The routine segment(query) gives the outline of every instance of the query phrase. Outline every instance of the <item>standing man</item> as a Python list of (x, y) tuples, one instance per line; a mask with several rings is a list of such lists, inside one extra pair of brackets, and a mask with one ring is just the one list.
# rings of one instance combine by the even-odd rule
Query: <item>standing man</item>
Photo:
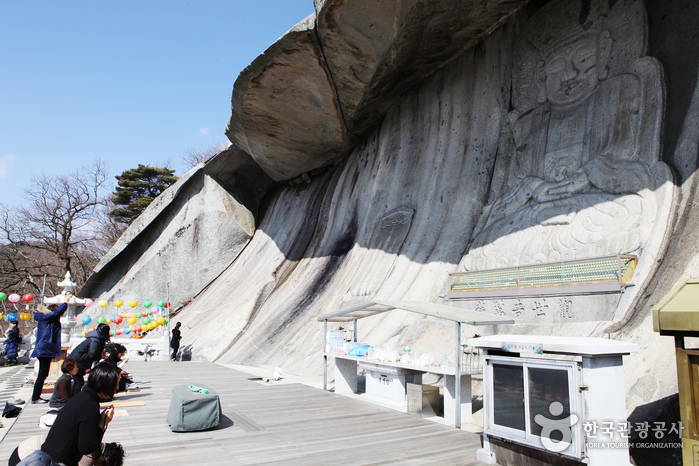
[(38, 306), (34, 317), (37, 322), (36, 339), (36, 343), (35, 348), (31, 356), (37, 358), (39, 362), (39, 368), (36, 380), (34, 386), (31, 400), (31, 404), (46, 403), (49, 401), (40, 397), (44, 382), (49, 373), (51, 360), (61, 356), (60, 322), (60, 318), (67, 309), (67, 304), (72, 297), (72, 293), (67, 291), (64, 297), (64, 303), (59, 306), (56, 304), (51, 304), (48, 308), (41, 305)]
[(181, 322), (177, 322), (174, 329), (172, 331), (171, 347), (173, 351), (172, 356), (172, 360), (175, 361), (177, 360), (177, 354), (179, 350), (181, 337), (181, 331), (179, 330), (181, 326)]

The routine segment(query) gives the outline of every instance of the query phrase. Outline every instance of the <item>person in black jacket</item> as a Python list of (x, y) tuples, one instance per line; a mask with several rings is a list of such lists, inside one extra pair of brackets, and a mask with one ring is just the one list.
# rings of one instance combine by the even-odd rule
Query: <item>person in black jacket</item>
[(73, 395), (77, 394), (82, 388), (84, 384), (84, 376), (87, 370), (91, 368), (94, 363), (102, 359), (103, 354), (106, 343), (110, 341), (110, 327), (106, 324), (99, 324), (96, 329), (87, 333), (86, 338), (67, 356), (78, 361), (78, 371), (73, 377)]
[(177, 354), (179, 350), (181, 337), (181, 331), (179, 330), (181, 326), (181, 322), (177, 322), (174, 329), (172, 331), (171, 345), (172, 351), (172, 361), (177, 361)]
[(122, 369), (118, 392), (126, 392), (128, 384), (133, 383), (133, 380), (127, 372), (123, 368), (124, 363), (129, 360), (127, 356), (125, 362), (124, 358), (127, 354), (127, 350), (126, 347), (118, 343), (110, 342), (105, 347), (105, 352), (109, 355), (103, 360), (116, 366)]
[(72, 398), (59, 412), (45, 440), (40, 449), (49, 454), (54, 461), (70, 466), (78, 464), (83, 455), (93, 454), (100, 447), (104, 433), (114, 414), (114, 408), (112, 404), (100, 414), (100, 402), (112, 398), (117, 388), (121, 371), (117, 366), (103, 362), (97, 365), (91, 370), (86, 388)]

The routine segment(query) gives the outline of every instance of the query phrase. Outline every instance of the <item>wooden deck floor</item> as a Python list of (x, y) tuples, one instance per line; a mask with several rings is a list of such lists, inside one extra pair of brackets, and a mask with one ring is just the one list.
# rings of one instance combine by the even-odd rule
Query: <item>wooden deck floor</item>
[[(475, 452), (480, 446), (480, 435), (446, 426), (299, 383), (254, 381), (254, 376), (216, 364), (197, 362), (132, 362), (126, 367), (143, 389), (139, 392), (119, 395), (116, 401), (142, 400), (146, 405), (117, 409), (127, 415), (114, 418), (105, 435), (105, 441), (118, 441), (126, 448), (126, 465), (241, 465), (264, 464), (311, 465), (443, 464), (476, 465)], [(210, 387), (218, 393), (224, 417), (221, 426), (207, 431), (182, 433), (172, 433), (166, 421), (172, 385), (195, 384)], [(0, 463), (4, 465), (19, 441), (43, 431), (38, 426), (38, 418), (48, 410), (47, 405), (28, 404), (0, 443)]]

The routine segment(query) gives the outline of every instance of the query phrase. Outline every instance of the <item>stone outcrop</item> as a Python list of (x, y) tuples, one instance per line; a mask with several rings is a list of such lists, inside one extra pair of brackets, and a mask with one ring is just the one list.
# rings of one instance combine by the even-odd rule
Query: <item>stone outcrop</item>
[(289, 180), (318, 168), (335, 164), (347, 155), (360, 139), (372, 131), (400, 95), (469, 48), (518, 8), (525, 1), (417, 0), (394, 2), (316, 1), (317, 16), (312, 15), (290, 30), (241, 73), (234, 86), (232, 115), (226, 133), (233, 143), (250, 154), (275, 181)]
[(237, 256), (255, 232), (255, 219), (260, 201), (272, 181), (246, 154), (233, 147), (220, 153), (207, 163), (195, 167), (161, 195), (133, 222), (94, 270), (81, 292), (85, 296), (93, 296), (95, 301), (115, 299), (141, 301), (167, 299), (176, 306), (190, 300), (220, 274)]
[[(509, 265), (611, 253), (636, 253), (640, 259), (637, 286), (602, 303), (603, 310), (566, 324), (536, 313), (502, 332), (614, 337), (639, 344), (641, 351), (627, 358), (625, 369), (628, 409), (665, 399), (677, 391), (672, 339), (652, 333), (650, 309), (681, 277), (698, 276), (696, 181), (699, 133), (699, 43), (691, 38), (699, 15), (697, 2), (641, 0), (595, 1), (553, 0), (566, 8), (547, 20), (553, 24), (573, 21), (571, 28), (542, 27), (534, 30), (552, 33), (549, 38), (527, 36), (545, 1), (383, 2), (317, 0), (317, 13), (290, 31), (248, 67), (236, 81), (228, 133), (237, 148), (197, 169), (144, 214), (142, 222), (130, 229), (88, 282), (88, 291), (141, 293), (138, 283), (153, 280), (164, 265), (190, 287), (176, 302), (185, 340), (195, 358), (275, 367), (316, 376), (321, 373), (322, 327), (316, 317), (367, 299), (445, 301), (449, 273), (488, 266), (488, 248), (504, 237), (497, 225), (510, 225), (513, 234), (570, 226), (584, 209), (601, 207), (606, 216), (593, 211), (585, 228), (556, 236), (567, 241), (512, 242), (503, 249)], [(579, 99), (595, 111), (572, 101), (568, 133), (559, 129), (566, 118), (543, 120), (557, 110), (555, 97), (534, 86), (535, 79), (560, 73), (552, 60), (542, 69), (556, 44), (582, 43), (592, 27), (598, 51), (582, 56), (599, 64), (588, 77), (589, 93)], [(359, 321), (359, 340), (398, 348), (408, 343), (417, 351), (438, 355), (451, 351), (453, 327), (439, 322), (396, 312)], [(196, 256), (187, 224), (203, 226)], [(512, 189), (527, 188), (511, 203), (501, 202)], [(616, 221), (617, 210), (636, 220)], [(475, 310), (477, 302), (450, 303)], [(466, 329), (465, 334), (488, 333), (491, 329)], [(550, 145), (536, 146), (533, 140), (551, 139)], [(602, 17), (603, 28), (586, 23)], [(581, 136), (568, 142), (562, 134)]]

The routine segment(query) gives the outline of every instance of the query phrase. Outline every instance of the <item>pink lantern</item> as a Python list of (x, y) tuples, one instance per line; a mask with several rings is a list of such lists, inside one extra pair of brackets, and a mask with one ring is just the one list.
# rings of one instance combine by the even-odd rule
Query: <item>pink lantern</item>
[(92, 300), (88, 298), (87, 300), (86, 298), (85, 305), (87, 307), (89, 307), (94, 303), (93, 300)]
[(9, 295), (8, 300), (12, 303), (16, 303), (21, 299), (19, 295), (14, 293)]

